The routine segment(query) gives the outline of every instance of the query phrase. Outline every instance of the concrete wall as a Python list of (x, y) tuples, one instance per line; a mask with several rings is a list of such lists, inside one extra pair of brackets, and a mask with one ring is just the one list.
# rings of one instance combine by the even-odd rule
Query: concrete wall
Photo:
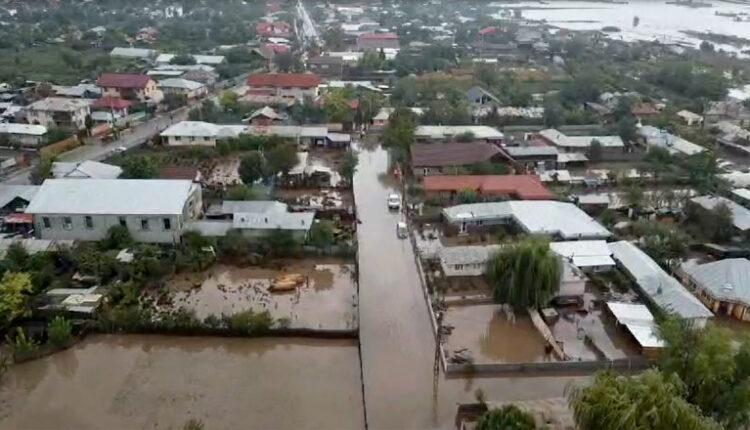
[(474, 364), (447, 364), (445, 370), (446, 375), (474, 374), (479, 375), (502, 375), (524, 373), (534, 374), (545, 373), (592, 373), (604, 369), (627, 370), (645, 370), (652, 364), (645, 357), (634, 357), (609, 361), (605, 360), (597, 361), (568, 361), (550, 362), (516, 363)]
[[(48, 240), (64, 240), (97, 241), (104, 239), (112, 226), (120, 225), (120, 218), (124, 219), (128, 229), (133, 239), (139, 242), (158, 243), (175, 243), (180, 241), (182, 226), (182, 215), (152, 216), (120, 215), (91, 215), (93, 226), (90, 228), (85, 225), (85, 215), (35, 214), (34, 219), (35, 230), (38, 238)], [(171, 224), (171, 230), (164, 230), (163, 221), (167, 217)], [(148, 220), (149, 230), (142, 229), (141, 224), (142, 220)], [(71, 224), (70, 228), (65, 227), (65, 218), (70, 218)], [(45, 217), (50, 221), (50, 227), (46, 228), (44, 224)]]

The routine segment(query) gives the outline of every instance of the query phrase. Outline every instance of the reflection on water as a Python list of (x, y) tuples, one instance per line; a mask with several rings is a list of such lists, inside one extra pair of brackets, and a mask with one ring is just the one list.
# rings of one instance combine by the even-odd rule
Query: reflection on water
[(145, 336), (92, 336), (78, 346), (46, 358), (11, 367), (0, 388), (0, 428), (130, 429), (179, 428), (191, 417), (202, 419), (208, 428), (282, 428), (287, 429), (364, 428), (357, 346), (353, 341), (276, 340), (268, 339), (223, 339)]

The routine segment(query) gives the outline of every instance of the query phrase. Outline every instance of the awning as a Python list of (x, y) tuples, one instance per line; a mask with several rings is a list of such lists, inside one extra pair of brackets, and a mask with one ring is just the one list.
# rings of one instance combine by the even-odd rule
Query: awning
[(6, 216), (3, 220), (5, 224), (33, 224), (33, 215), (25, 213), (15, 213)]

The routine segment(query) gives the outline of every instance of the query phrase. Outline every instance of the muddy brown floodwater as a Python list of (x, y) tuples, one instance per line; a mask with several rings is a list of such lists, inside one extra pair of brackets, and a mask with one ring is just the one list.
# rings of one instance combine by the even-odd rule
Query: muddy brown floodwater
[(200, 418), (208, 429), (362, 429), (364, 418), (357, 347), (355, 341), (199, 338), (118, 335), (114, 336), (91, 336), (78, 346), (46, 358), (13, 366), (0, 385), (0, 429), (180, 429), (189, 418)]

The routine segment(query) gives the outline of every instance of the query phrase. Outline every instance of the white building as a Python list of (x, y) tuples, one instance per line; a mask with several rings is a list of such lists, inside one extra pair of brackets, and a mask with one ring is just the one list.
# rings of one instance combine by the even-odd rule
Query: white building
[(186, 180), (154, 180), (88, 179), (73, 180), (63, 179), (52, 179), (45, 181), (27, 208), (26, 213), (33, 214), (34, 228), (37, 238), (52, 240), (98, 241), (106, 238), (110, 228), (119, 225), (127, 228), (134, 240), (141, 242), (162, 243), (179, 243), (186, 222), (200, 215), (202, 208), (201, 186)]
[(476, 246), (463, 246), (441, 247), (438, 251), (438, 255), (443, 272), (446, 277), (481, 276), (485, 274), (489, 260), (500, 251), (501, 245), (478, 245)]
[(606, 241), (602, 240), (583, 240), (577, 241), (554, 242), (550, 243), (551, 250), (571, 263), (571, 264), (585, 272), (605, 272), (615, 268), (615, 262), (611, 257), (612, 253)]
[(86, 100), (54, 97), (49, 97), (31, 104), (26, 108), (27, 114), (27, 121), (31, 124), (42, 125), (48, 128), (63, 128), (77, 130), (81, 130), (85, 129), (85, 117), (90, 114), (90, 101)]
[(23, 146), (34, 147), (39, 146), (44, 140), (48, 130), (45, 126), (41, 125), (10, 123), (0, 123), (0, 138), (7, 138), (7, 142), (11, 144), (18, 144)]
[(474, 140), (492, 142), (501, 142), (504, 137), (503, 133), (492, 127), (488, 126), (475, 125), (457, 126), (449, 126), (421, 125), (416, 127), (415, 134), (415, 139), (428, 141), (433, 140), (439, 140), (454, 139), (463, 135), (472, 135)]
[(170, 94), (177, 95), (182, 95), (189, 99), (193, 99), (205, 96), (208, 92), (208, 89), (206, 85), (202, 83), (181, 78), (169, 78), (158, 81), (158, 88), (166, 95)]
[(637, 133), (646, 143), (650, 147), (659, 147), (665, 149), (672, 155), (683, 155), (688, 156), (704, 152), (706, 148), (688, 141), (665, 131), (652, 126), (643, 126), (638, 129)]
[(612, 135), (608, 136), (568, 136), (557, 130), (553, 129), (546, 129), (538, 132), (537, 136), (548, 143), (564, 151), (571, 152), (587, 152), (591, 146), (595, 141), (599, 143), (603, 151), (622, 151), (624, 147), (624, 143), (620, 137)]
[(247, 126), (241, 125), (219, 125), (211, 123), (198, 121), (182, 121), (169, 127), (160, 134), (165, 144), (169, 146), (216, 146), (217, 140), (227, 138), (234, 138), (247, 131)]

